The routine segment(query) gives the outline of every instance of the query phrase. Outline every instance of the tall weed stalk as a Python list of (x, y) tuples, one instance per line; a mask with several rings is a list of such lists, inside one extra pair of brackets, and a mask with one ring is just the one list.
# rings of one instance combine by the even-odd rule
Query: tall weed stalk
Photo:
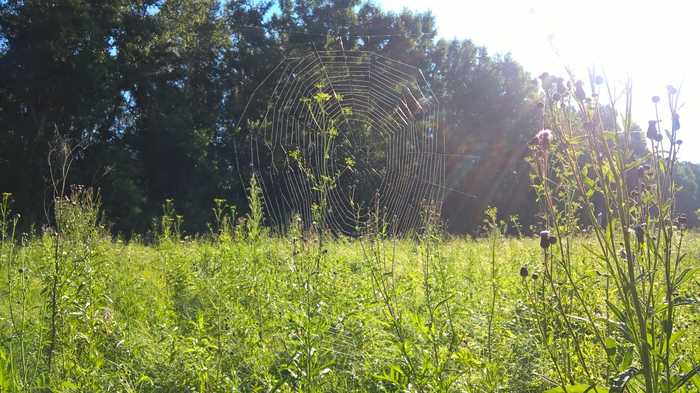
[[(531, 144), (534, 185), (540, 200), (543, 227), (540, 236), (543, 278), (539, 303), (544, 346), (569, 346), (573, 355), (551, 357), (560, 375), (559, 391), (577, 391), (576, 386), (585, 386), (595, 391), (660, 393), (691, 392), (689, 382), (700, 370), (686, 355), (687, 349), (677, 342), (687, 331), (678, 323), (675, 310), (684, 302), (677, 294), (696, 271), (684, 263), (683, 241), (686, 231), (687, 217), (677, 214), (675, 205), (678, 153), (681, 147), (678, 91), (669, 85), (666, 98), (668, 118), (659, 117), (660, 97), (652, 97), (657, 116), (648, 122), (646, 150), (643, 135), (632, 121), (632, 84), (627, 82), (624, 89), (624, 103), (617, 102), (612, 88), (602, 77), (592, 74), (589, 92), (582, 82), (543, 75), (543, 129), (536, 135)], [(586, 250), (598, 273), (595, 286), (588, 285), (591, 269), (581, 269), (571, 255), (572, 238), (582, 233), (586, 227), (591, 235)], [(605, 313), (591, 294), (596, 291), (605, 292)], [(609, 105), (603, 105), (599, 99), (604, 90), (609, 92)], [(574, 381), (573, 375), (585, 375), (585, 381)], [(561, 329), (566, 333), (557, 338), (550, 336)], [(594, 342), (597, 348), (588, 347), (585, 342)]]

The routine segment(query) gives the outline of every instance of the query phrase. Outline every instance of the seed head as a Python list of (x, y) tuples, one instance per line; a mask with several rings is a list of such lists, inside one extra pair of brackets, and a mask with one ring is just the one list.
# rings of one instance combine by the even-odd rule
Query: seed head
[(554, 238), (550, 236), (550, 232), (548, 230), (544, 230), (540, 232), (540, 247), (545, 250), (549, 248), (552, 243), (552, 239), (554, 239), (554, 243), (556, 242), (556, 238), (554, 236)]
[(533, 280), (537, 280), (539, 276), (537, 272), (534, 272), (531, 277), (532, 277)]
[(528, 277), (529, 273), (528, 268), (527, 266), (522, 266), (520, 269), (520, 276), (524, 278), (527, 277)]
[(652, 101), (655, 105), (656, 104), (660, 101), (660, 97), (658, 96), (654, 96), (652, 97)]
[(657, 137), (660, 136), (659, 131), (658, 133), (657, 123), (655, 120), (652, 120), (648, 121), (648, 126), (647, 133), (646, 135), (648, 139), (653, 140), (657, 140)]

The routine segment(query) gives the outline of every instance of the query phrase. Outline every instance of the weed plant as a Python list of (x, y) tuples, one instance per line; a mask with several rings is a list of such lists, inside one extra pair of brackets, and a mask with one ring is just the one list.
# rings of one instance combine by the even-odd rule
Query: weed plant
[[(621, 110), (611, 92), (608, 107), (600, 103), (600, 90), (613, 91), (602, 77), (591, 75), (591, 92), (585, 92), (583, 83), (542, 75), (544, 89), (543, 128), (532, 141), (533, 178), (542, 208), (542, 230), (540, 240), (542, 280), (526, 284), (530, 306), (539, 324), (539, 339), (553, 366), (549, 377), (558, 387), (550, 391), (644, 392), (651, 393), (692, 392), (700, 390), (700, 368), (695, 350), (687, 340), (694, 331), (682, 317), (682, 308), (697, 308), (697, 297), (688, 298), (688, 286), (697, 272), (697, 262), (683, 263), (692, 256), (682, 247), (687, 238), (687, 217), (677, 214), (674, 206), (677, 189), (674, 178), (681, 146), (678, 90), (669, 85), (667, 94), (668, 128), (659, 116), (661, 100), (658, 96), (651, 99), (657, 108), (655, 119), (651, 120), (646, 134), (651, 152), (642, 155), (634, 149), (634, 143), (642, 138), (633, 126), (631, 107), (631, 84), (627, 84)], [(577, 242), (584, 248), (584, 253), (572, 252)], [(581, 237), (586, 230), (590, 235), (587, 241)]]

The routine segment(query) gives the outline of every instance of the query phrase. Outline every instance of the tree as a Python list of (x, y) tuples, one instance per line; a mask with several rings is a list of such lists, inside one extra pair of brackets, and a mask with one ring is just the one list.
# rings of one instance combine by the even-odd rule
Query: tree
[(527, 144), (537, 128), (537, 103), (535, 86), (520, 66), (508, 56), (490, 57), (485, 48), (475, 46), (471, 41), (439, 41), (433, 55), (433, 71), (431, 75), (433, 87), (441, 95), (446, 119), (445, 123), (448, 142), (448, 188), (459, 192), (448, 192), (445, 204), (445, 214), (451, 231), (463, 232), (477, 229), (487, 206), (497, 206), (502, 215), (519, 214), (526, 224), (531, 222), (534, 202), (523, 158), (527, 150)]
[[(114, 123), (123, 109), (124, 102), (120, 94), (122, 82), (116, 50), (117, 41), (123, 32), (125, 15), (136, 11), (128, 1), (92, 2), (75, 0), (60, 2), (30, 1), (8, 1), (0, 3), (0, 30), (4, 46), (0, 60), (0, 121), (5, 129), (0, 136), (0, 171), (5, 174), (0, 181), (0, 188), (14, 193), (18, 208), (29, 222), (36, 222), (42, 219), (44, 202), (47, 198), (47, 155), (50, 142), (57, 132), (77, 143), (84, 143), (90, 149), (79, 152), (80, 169), (74, 172), (76, 182), (85, 182), (100, 176), (100, 171), (90, 150), (99, 151), (109, 143), (115, 131)], [(141, 7), (148, 7), (145, 1)]]

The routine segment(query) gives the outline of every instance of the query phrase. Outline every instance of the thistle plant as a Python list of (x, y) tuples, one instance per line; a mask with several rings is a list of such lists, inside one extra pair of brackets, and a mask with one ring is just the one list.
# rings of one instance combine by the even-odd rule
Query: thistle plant
[[(683, 304), (678, 294), (695, 271), (685, 262), (683, 243), (688, 219), (675, 211), (675, 196), (678, 189), (675, 181), (680, 145), (679, 91), (669, 85), (665, 101), (668, 117), (661, 118), (661, 97), (652, 97), (657, 112), (647, 128), (648, 150), (640, 155), (638, 146), (643, 138), (632, 120), (632, 83), (625, 84), (623, 103), (618, 102), (612, 86), (599, 76), (591, 75), (590, 91), (586, 91), (582, 82), (543, 75), (543, 127), (531, 144), (532, 179), (539, 198), (542, 214), (541, 242), (543, 279), (538, 297), (542, 327), (542, 341), (545, 346), (559, 345), (570, 346), (572, 356), (550, 358), (559, 374), (558, 391), (576, 391), (579, 386), (594, 391), (664, 393), (693, 391), (690, 385), (700, 369), (687, 355), (687, 349), (678, 343), (686, 332), (675, 312)], [(584, 226), (590, 227), (591, 235), (585, 247), (594, 269), (582, 269), (572, 255), (572, 238), (582, 232)], [(605, 292), (605, 311), (593, 299), (591, 292)], [(550, 337), (548, 332), (564, 329), (563, 338)], [(601, 104), (601, 90), (608, 93), (609, 105)], [(583, 281), (597, 279), (595, 286), (584, 285)], [(573, 375), (585, 375), (586, 381), (573, 380)], [(595, 349), (584, 346), (587, 341), (595, 343)], [(583, 373), (569, 372), (574, 366)], [(597, 278), (590, 276), (591, 270), (597, 271)]]

